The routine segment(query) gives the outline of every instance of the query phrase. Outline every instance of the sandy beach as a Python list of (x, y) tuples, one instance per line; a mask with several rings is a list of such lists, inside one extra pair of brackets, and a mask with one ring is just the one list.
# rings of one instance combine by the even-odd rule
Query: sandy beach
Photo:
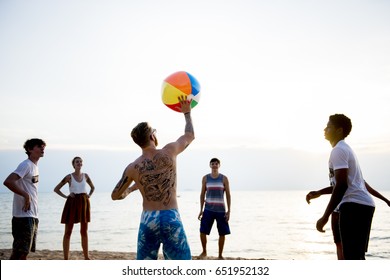
[[(95, 251), (89, 251), (90, 257), (94, 260), (136, 260), (136, 253), (132, 252), (127, 253), (125, 252), (96, 251)], [(63, 260), (63, 252), (60, 250), (38, 250), (34, 253), (31, 252), (28, 256), (28, 260)], [(11, 254), (12, 250), (10, 249), (0, 249), (0, 260), (8, 260)], [(70, 258), (72, 260), (82, 260), (84, 259), (83, 255), (81, 251), (71, 251)], [(244, 258), (239, 257), (235, 258), (227, 257), (226, 260), (247, 260)], [(217, 257), (212, 256), (208, 256), (206, 260), (217, 260)], [(196, 256), (193, 256), (193, 260), (197, 260), (200, 259)], [(160, 255), (159, 259), (163, 259), (163, 255)], [(264, 258), (260, 258), (256, 260), (264, 260)]]

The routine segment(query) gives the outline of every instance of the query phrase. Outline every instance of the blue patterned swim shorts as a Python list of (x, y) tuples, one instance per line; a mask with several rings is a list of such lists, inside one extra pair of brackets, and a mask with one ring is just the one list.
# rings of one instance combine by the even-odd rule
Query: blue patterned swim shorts
[(157, 260), (160, 244), (163, 244), (163, 251), (164, 259), (169, 260), (191, 260), (191, 252), (179, 213), (177, 209), (172, 209), (170, 210), (146, 211), (142, 212), (138, 237), (137, 260)]

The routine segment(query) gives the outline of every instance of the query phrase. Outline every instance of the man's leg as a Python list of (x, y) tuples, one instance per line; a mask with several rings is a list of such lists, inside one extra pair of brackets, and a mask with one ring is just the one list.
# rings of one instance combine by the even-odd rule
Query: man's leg
[(219, 238), (219, 254), (218, 258), (222, 260), (224, 259), (222, 254), (223, 254), (224, 245), (225, 241), (225, 235), (220, 235)]
[(201, 232), (200, 235), (201, 242), (202, 248), (202, 252), (199, 256), (199, 258), (203, 259), (207, 257), (207, 236), (206, 234)]

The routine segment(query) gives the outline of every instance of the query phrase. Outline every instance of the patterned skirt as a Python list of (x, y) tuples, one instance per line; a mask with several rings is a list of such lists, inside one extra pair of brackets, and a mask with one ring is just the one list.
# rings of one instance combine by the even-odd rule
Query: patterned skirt
[(90, 202), (87, 194), (83, 193), (84, 194), (76, 194), (75, 197), (68, 197), (65, 204), (62, 215), (61, 220), (61, 224), (66, 224), (73, 223), (73, 224), (82, 222), (86, 223), (90, 222)]

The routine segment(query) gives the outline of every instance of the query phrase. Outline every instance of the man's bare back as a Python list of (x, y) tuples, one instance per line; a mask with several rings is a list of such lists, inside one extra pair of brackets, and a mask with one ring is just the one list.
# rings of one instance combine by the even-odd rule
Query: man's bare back
[(129, 166), (129, 172), (134, 174), (133, 177), (143, 197), (143, 210), (160, 210), (175, 209), (177, 208), (176, 193), (176, 159), (168, 155), (161, 150), (157, 150), (154, 156), (150, 157), (151, 158), (142, 156)]

